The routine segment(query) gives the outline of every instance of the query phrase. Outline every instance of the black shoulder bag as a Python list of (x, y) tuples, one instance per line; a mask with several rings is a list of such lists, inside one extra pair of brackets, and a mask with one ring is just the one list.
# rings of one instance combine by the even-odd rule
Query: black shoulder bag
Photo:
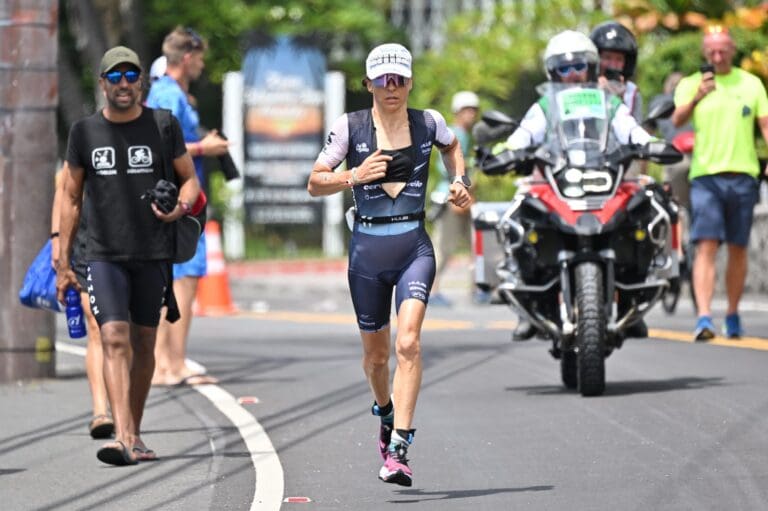
[[(175, 248), (173, 262), (178, 263), (186, 262), (194, 257), (199, 239), (202, 234), (206, 219), (207, 199), (202, 189), (198, 198), (189, 214), (183, 216), (174, 223), (174, 244)], [(175, 192), (178, 197), (178, 184), (173, 167), (173, 158), (171, 151), (173, 144), (171, 132), (171, 111), (164, 109), (153, 109), (154, 118), (161, 135), (163, 146), (163, 160), (165, 180), (176, 188)], [(162, 179), (157, 185), (161, 186)], [(175, 207), (175, 199), (172, 206)]]

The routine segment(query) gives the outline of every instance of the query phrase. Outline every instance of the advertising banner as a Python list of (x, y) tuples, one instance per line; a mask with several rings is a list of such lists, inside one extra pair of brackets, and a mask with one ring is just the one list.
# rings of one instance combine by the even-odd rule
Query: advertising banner
[(244, 183), (244, 201), (247, 224), (321, 224), (323, 202), (310, 197), (306, 189), (307, 180), (313, 164), (322, 147), (324, 126), (323, 122), (324, 84), (326, 69), (325, 57), (317, 48), (304, 44), (302, 40), (282, 36), (271, 40), (263, 46), (251, 47), (247, 52), (243, 63), (244, 97), (244, 140), (245, 148)]

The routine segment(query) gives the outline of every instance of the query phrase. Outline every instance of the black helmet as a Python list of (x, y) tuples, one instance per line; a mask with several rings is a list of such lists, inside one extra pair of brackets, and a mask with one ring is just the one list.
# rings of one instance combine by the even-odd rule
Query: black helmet
[(625, 63), (622, 72), (625, 79), (629, 79), (634, 73), (636, 67), (638, 47), (634, 36), (629, 30), (619, 23), (614, 21), (609, 21), (600, 24), (594, 28), (590, 35), (590, 37), (599, 51), (607, 50), (619, 52), (625, 54)]

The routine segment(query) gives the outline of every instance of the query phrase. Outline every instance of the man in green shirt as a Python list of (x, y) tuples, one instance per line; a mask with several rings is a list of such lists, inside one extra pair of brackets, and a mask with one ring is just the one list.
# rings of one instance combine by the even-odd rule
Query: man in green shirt
[(713, 69), (695, 73), (681, 80), (675, 91), (675, 110), (671, 118), (675, 126), (680, 126), (691, 120), (695, 131), (695, 144), (689, 176), (691, 183), (690, 195), (692, 214), (691, 239), (697, 244), (693, 270), (693, 280), (698, 310), (698, 319), (694, 334), (696, 341), (706, 341), (716, 336), (711, 314), (711, 305), (715, 284), (715, 261), (719, 246), (724, 240), (729, 248), (726, 281), (728, 307), (723, 331), (728, 338), (739, 338), (743, 333), (738, 311), (747, 271), (747, 251), (754, 207), (758, 199), (758, 178), (760, 171), (754, 143), (754, 125), (757, 120), (764, 139), (768, 142), (768, 100), (764, 86), (759, 78), (731, 65), (736, 49), (730, 34), (721, 27), (711, 27), (704, 35), (702, 48), (704, 57)]

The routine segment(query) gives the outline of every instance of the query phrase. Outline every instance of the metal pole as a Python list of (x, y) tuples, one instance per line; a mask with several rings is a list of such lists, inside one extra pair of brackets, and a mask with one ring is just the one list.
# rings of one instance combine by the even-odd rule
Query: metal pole
[(237, 167), (241, 171), (242, 177), (226, 183), (229, 194), (228, 204), (224, 216), (224, 253), (228, 259), (242, 259), (245, 255), (245, 216), (243, 202), (243, 182), (245, 173), (244, 164), (243, 76), (241, 72), (229, 72), (224, 75), (223, 90), (222, 129), (230, 142), (230, 154)]
[(55, 127), (58, 90), (57, 64), (58, 4), (57, 0), (0, 0), (0, 381), (55, 376), (55, 354), (53, 348), (55, 330), (54, 314), (24, 307), (19, 302), (18, 293), (27, 268), (48, 236), (53, 192), (57, 143)]
[[(343, 207), (343, 195), (338, 193), (324, 197), (323, 250), (326, 257), (340, 257), (344, 254), (343, 233), (344, 212)], [(344, 113), (345, 97), (345, 81), (343, 73), (336, 71), (326, 73), (325, 84), (325, 133), (329, 132), (334, 121)]]

